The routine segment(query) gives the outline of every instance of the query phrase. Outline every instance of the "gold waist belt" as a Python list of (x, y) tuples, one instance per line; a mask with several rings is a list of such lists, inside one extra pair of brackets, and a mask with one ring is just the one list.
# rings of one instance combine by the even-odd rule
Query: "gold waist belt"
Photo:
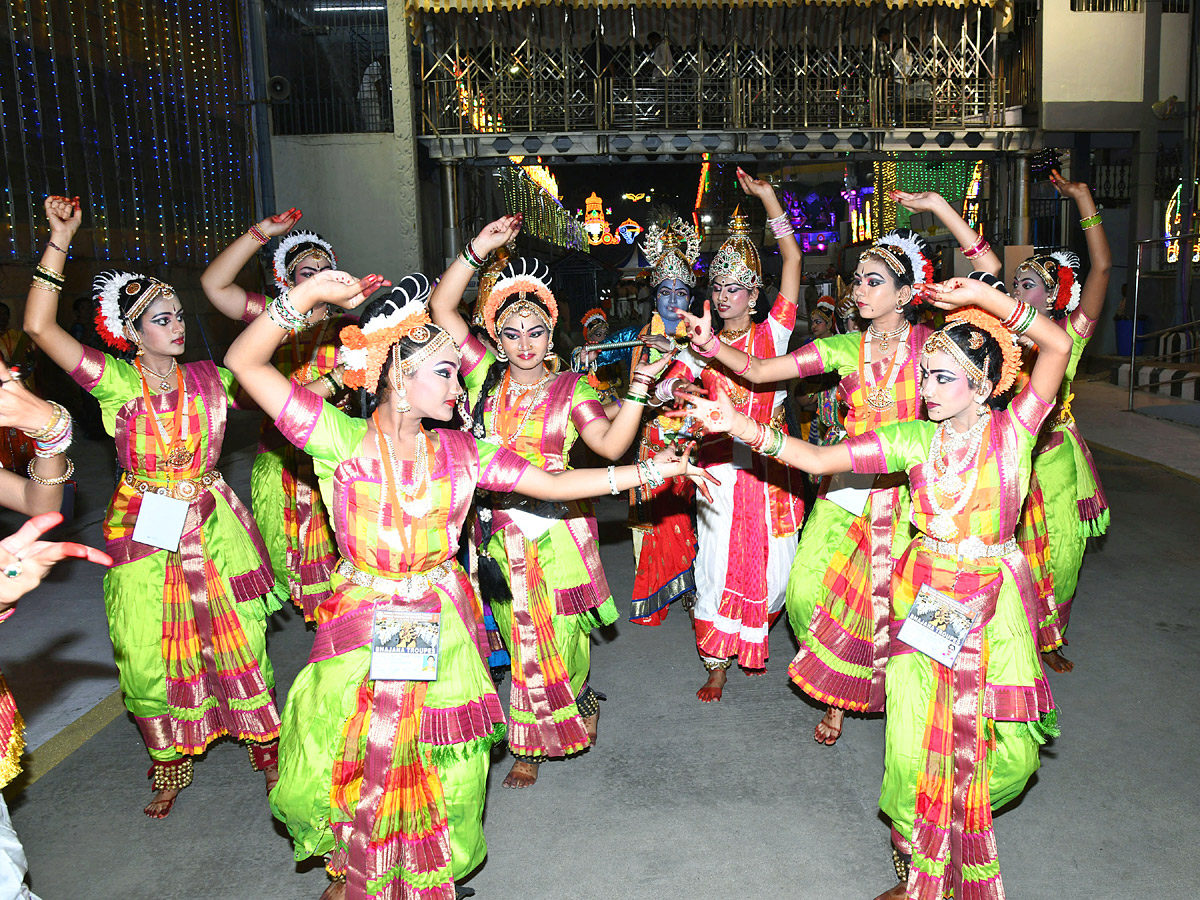
[(223, 478), (222, 474), (215, 469), (194, 479), (173, 480), (168, 482), (157, 482), (140, 479), (130, 472), (126, 472), (123, 477), (124, 482), (140, 494), (151, 493), (168, 496), (187, 502), (191, 502)]

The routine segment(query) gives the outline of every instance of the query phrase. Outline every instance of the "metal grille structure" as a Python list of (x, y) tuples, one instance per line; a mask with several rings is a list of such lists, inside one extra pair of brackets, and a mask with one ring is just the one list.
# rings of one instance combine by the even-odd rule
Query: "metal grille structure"
[[(425, 15), (416, 23), (422, 85), (420, 133), (429, 137), (497, 132), (620, 132), (683, 129), (947, 128), (1004, 125), (1004, 108), (1015, 100), (1006, 96), (991, 8), (920, 7), (902, 10), (852, 5), (689, 9), (639, 8), (617, 10), (544, 5), (511, 11)], [(890, 41), (878, 33), (886, 26)]]
[(392, 132), (392, 112), (387, 0), (265, 0), (269, 72), (273, 97), (271, 105), (274, 133), (290, 135), (374, 132)]
[(42, 201), (47, 194), (80, 195), (85, 223), (76, 244), (77, 252), (102, 260), (129, 262), (142, 267), (163, 264), (201, 265), (241, 232), (252, 215), (251, 145), (240, 50), (240, 25), (236, 0), (141, 3), (123, 0), (10, 0), (0, 14), (0, 187), (0, 258), (24, 263), (41, 254), (46, 233)]

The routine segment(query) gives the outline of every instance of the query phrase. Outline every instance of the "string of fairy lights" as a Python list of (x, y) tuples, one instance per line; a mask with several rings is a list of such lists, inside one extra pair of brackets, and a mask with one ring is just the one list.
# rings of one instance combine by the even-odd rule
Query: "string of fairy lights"
[(522, 228), (526, 233), (559, 247), (588, 252), (589, 242), (580, 222), (563, 207), (561, 201), (533, 179), (524, 167), (510, 163), (500, 170), (501, 189), (504, 196), (504, 210), (510, 214), (521, 213), (524, 217)]
[(247, 74), (241, 67), (240, 27), (235, 0), (151, 0), (9, 0), (8, 41), (0, 43), (0, 69), (6, 80), (0, 101), (0, 259), (26, 262), (40, 253), (46, 235), (41, 205), (46, 194), (80, 195), (86, 220), (76, 245), (84, 253), (89, 239), (93, 258), (150, 265), (203, 264), (244, 230), (253, 213)]

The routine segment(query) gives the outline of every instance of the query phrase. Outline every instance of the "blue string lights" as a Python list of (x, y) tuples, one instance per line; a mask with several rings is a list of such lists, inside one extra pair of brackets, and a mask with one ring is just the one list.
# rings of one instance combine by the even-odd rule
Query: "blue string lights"
[(0, 260), (26, 263), (41, 253), (45, 237), (42, 201), (47, 194), (80, 195), (86, 220), (76, 246), (82, 250), (90, 239), (93, 258), (147, 268), (166, 265), (202, 266), (243, 231), (253, 214), (248, 94), (240, 47), (238, 0), (12, 0), (0, 17), (10, 37), (0, 47)]

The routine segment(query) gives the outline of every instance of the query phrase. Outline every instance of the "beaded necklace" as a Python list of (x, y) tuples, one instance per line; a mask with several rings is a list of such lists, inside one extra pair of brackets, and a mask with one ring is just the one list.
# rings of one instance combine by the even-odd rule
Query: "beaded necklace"
[[(871, 340), (865, 335), (860, 347), (859, 362), (859, 379), (863, 389), (867, 405), (876, 411), (884, 411), (892, 408), (895, 404), (894, 386), (900, 370), (897, 364), (903, 342), (897, 348), (890, 358), (889, 365), (881, 382), (872, 383), (868, 379), (871, 362)], [(906, 322), (901, 330), (906, 330), (910, 327)], [(888, 332), (888, 336), (895, 336), (898, 332)], [(885, 348), (881, 342), (881, 351)]]
[[(150, 391), (145, 376), (145, 371), (139, 359), (133, 362), (140, 375), (142, 392), (148, 418), (152, 425), (152, 430), (162, 452), (162, 459), (170, 469), (184, 468), (191, 462), (192, 454), (188, 447), (188, 441), (190, 430), (190, 417), (184, 414), (187, 398), (182, 368), (176, 365), (175, 370), (177, 382), (177, 401), (170, 434), (165, 431), (152, 404)], [(153, 372), (165, 382), (167, 376), (159, 376)]]
[[(931, 442), (929, 457), (933, 472), (932, 490), (928, 493), (934, 514), (930, 522), (929, 534), (937, 540), (948, 541), (956, 540), (961, 534), (953, 518), (962, 513), (976, 486), (981, 466), (979, 458), (991, 416), (983, 416), (965, 433), (955, 433), (947, 420), (939, 424)], [(966, 447), (965, 451), (959, 461), (961, 465), (952, 470), (951, 453)], [(945, 496), (957, 498), (952, 507), (946, 508), (939, 498), (939, 492)], [(964, 481), (963, 476), (969, 469), (970, 473)]]
[(512, 418), (513, 408), (508, 405), (507, 398), (512, 394), (510, 373), (506, 369), (501, 388), (495, 396), (490, 429), (490, 437), (498, 440), (504, 446), (511, 448), (524, 431), (534, 412), (542, 402), (552, 379), (553, 372), (533, 385), (525, 386), (524, 390), (516, 391), (516, 405), (519, 406), (522, 397), (531, 394), (528, 405), (521, 415), (515, 429), (510, 430), (506, 427)]

